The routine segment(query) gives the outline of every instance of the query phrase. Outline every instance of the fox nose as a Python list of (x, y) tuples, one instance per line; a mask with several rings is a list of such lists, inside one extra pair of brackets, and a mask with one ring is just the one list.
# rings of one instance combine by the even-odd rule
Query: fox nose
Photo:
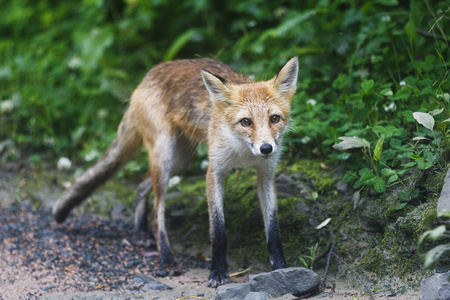
[(271, 153), (273, 149), (271, 145), (266, 143), (266, 144), (261, 145), (260, 150), (261, 153), (265, 155), (267, 155)]

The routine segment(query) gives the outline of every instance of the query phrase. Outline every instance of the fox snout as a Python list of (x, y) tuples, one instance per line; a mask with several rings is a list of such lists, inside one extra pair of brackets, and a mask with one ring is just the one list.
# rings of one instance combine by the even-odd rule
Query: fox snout
[(270, 144), (264, 143), (260, 148), (260, 152), (265, 155), (269, 155), (271, 152), (272, 154), (273, 148)]
[(251, 150), (254, 156), (260, 157), (267, 158), (271, 156), (276, 153), (277, 149), (277, 147), (276, 143), (270, 143), (264, 141), (260, 143), (252, 143), (251, 146)]

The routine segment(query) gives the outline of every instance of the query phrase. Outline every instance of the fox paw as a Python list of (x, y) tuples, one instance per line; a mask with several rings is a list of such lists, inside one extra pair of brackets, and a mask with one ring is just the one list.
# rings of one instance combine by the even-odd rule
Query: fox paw
[(213, 288), (217, 288), (218, 286), (226, 284), (230, 282), (230, 280), (228, 272), (226, 271), (211, 270), (210, 276), (209, 277), (208, 286)]

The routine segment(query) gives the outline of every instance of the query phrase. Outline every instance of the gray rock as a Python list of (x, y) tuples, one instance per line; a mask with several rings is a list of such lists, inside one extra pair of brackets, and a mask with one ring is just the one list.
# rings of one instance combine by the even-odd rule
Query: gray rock
[(130, 210), (122, 205), (123, 204), (118, 204), (114, 206), (111, 212), (111, 216), (112, 220), (118, 221), (121, 220), (126, 221), (130, 220), (132, 214)]
[(447, 210), (450, 211), (450, 168), (444, 180), (444, 185), (441, 192), (438, 202), (437, 207), (437, 211), (443, 210)]
[(310, 210), (309, 206), (304, 202), (302, 200), (294, 205), (294, 212), (297, 213), (308, 213)]
[(270, 298), (268, 294), (265, 292), (250, 292), (245, 296), (244, 300), (265, 300)]
[(299, 191), (297, 186), (297, 182), (291, 177), (285, 174), (280, 174), (275, 180), (277, 193), (279, 198), (288, 197), (292, 197), (296, 195)]
[(286, 294), (292, 294), (296, 296), (299, 296), (312, 291), (320, 285), (320, 279), (318, 274), (309, 269), (301, 267), (293, 267), (289, 268), (281, 269), (266, 273), (262, 273), (257, 275), (250, 275), (249, 277), (250, 291), (256, 291), (268, 293), (270, 297), (279, 297)]
[(216, 299), (219, 300), (241, 300), (245, 299), (246, 295), (250, 293), (250, 287), (249, 283), (231, 283), (229, 284), (223, 285), (218, 287), (217, 290), (217, 295)]
[(422, 279), (421, 284), (421, 300), (450, 300), (450, 283), (448, 280), (450, 275), (450, 271), (445, 273), (440, 273), (424, 279)]
[(337, 190), (342, 193), (346, 193), (348, 190), (348, 184), (342, 180), (340, 180), (337, 184)]
[(131, 282), (127, 287), (128, 290), (134, 290), (143, 291), (145, 292), (151, 290), (167, 290), (172, 288), (146, 275), (142, 274), (139, 274), (135, 276)]

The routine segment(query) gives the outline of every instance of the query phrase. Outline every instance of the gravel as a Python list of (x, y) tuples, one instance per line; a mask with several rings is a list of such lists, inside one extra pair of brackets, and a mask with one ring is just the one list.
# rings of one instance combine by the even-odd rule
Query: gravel
[[(159, 268), (158, 257), (155, 250), (133, 245), (132, 241), (134, 234), (132, 226), (122, 221), (112, 221), (93, 215), (85, 215), (75, 218), (70, 218), (66, 223), (59, 225), (51, 217), (51, 211), (47, 208), (39, 208), (35, 211), (30, 204), (16, 202), (12, 204), (0, 204), (0, 270), (0, 299), (38, 299), (45, 295), (56, 291), (60, 292), (119, 291), (125, 291), (127, 286), (138, 273), (154, 277), (159, 275)], [(177, 253), (176, 257), (183, 273), (190, 268), (209, 269), (209, 263), (184, 253)]]

